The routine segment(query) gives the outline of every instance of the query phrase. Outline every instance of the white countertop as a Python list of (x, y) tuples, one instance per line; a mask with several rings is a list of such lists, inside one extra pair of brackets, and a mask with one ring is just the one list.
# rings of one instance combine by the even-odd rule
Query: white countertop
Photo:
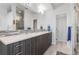
[(0, 41), (4, 44), (6, 45), (20, 41), (28, 39), (34, 37), (44, 34), (49, 33), (48, 31), (44, 31), (42, 32), (29, 33), (27, 34), (23, 33), (18, 35), (8, 36), (4, 37), (0, 37)]

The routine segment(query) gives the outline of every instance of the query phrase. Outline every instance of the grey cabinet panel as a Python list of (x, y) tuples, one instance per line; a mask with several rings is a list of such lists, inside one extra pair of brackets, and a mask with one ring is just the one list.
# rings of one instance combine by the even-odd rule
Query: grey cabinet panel
[(40, 52), (41, 46), (41, 42), (43, 41), (40, 41), (40, 36), (38, 36), (31, 39), (31, 55), (38, 55), (42, 52)]
[(0, 43), (0, 55), (7, 55), (7, 46), (5, 45), (1, 42)]
[(14, 44), (11, 44), (7, 45), (7, 54), (9, 55), (13, 55), (14, 50), (12, 49), (14, 48), (13, 45)]
[(35, 39), (37, 38), (32, 38), (31, 41), (31, 55), (35, 55), (35, 42), (36, 44)]
[(37, 37), (35, 37), (34, 43), (35, 41), (34, 46), (34, 50), (35, 52), (34, 51), (35, 55), (38, 55), (38, 51), (39, 43), (39, 38), (40, 40), (39, 36)]
[(52, 41), (52, 33), (48, 33), (48, 41), (49, 47), (51, 45)]
[(31, 55), (31, 39), (27, 39), (25, 42), (25, 54), (27, 55)]
[(21, 41), (17, 42), (11, 44), (5, 45), (1, 42), (0, 43), (0, 55), (42, 55), (48, 48), (51, 44), (52, 42), (52, 33), (48, 33), (46, 34), (45, 34), (35, 37)]

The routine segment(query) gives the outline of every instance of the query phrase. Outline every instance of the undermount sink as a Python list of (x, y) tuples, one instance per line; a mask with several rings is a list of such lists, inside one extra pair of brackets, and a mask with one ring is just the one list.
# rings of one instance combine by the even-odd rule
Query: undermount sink
[(8, 32), (4, 31), (6, 32), (1, 32), (0, 35), (0, 37), (4, 37), (9, 36), (18, 35), (23, 33), (28, 34), (29, 33), (33, 33), (33, 31), (17, 31), (13, 32), (9, 31), (10, 32), (6, 31)]
[(8, 36), (17, 35), (19, 34), (7, 34), (4, 36)]
[(21, 33), (16, 32), (12, 32), (10, 33), (4, 33), (0, 34), (0, 37), (12, 36), (13, 35), (19, 35)]

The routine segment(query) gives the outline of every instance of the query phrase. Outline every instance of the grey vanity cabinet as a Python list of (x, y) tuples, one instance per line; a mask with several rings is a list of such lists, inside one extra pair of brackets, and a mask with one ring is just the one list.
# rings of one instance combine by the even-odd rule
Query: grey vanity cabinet
[(8, 46), (7, 44), (7, 54), (9, 55), (13, 55), (14, 53), (13, 54), (14, 50), (13, 44), (9, 44)]
[(31, 55), (36, 55), (37, 43), (37, 37), (33, 37), (31, 40)]
[(30, 39), (31, 43), (30, 42), (31, 46), (30, 44), (31, 47), (30, 52), (31, 50), (31, 55), (42, 55), (48, 48), (51, 44), (52, 39), (51, 36), (53, 34), (47, 34), (49, 33), (41, 35), (40, 36), (34, 37)]
[(42, 39), (41, 40), (41, 36), (36, 36), (38, 37), (33, 37), (31, 40), (31, 55), (42, 55), (43, 53), (42, 48), (44, 47), (43, 44), (44, 43)]
[(48, 47), (48, 40), (47, 36), (48, 38), (47, 34), (45, 34), (41, 36), (42, 38), (42, 54), (45, 52)]
[(39, 36), (37, 42), (37, 47), (36, 52), (37, 50), (37, 55), (41, 55), (41, 53), (42, 41), (41, 36)]
[(43, 54), (48, 48), (51, 44), (52, 42), (52, 33), (46, 33), (48, 34), (44, 34), (40, 36), (40, 42), (39, 40), (40, 44), (40, 48), (39, 51), (40, 53), (38, 54)]
[(52, 32), (50, 33), (48, 33), (48, 41), (49, 47), (52, 43)]
[(43, 39), (42, 35), (39, 36), (38, 45), (37, 43), (38, 47), (37, 46), (38, 49), (38, 55), (42, 55), (43, 53), (44, 42)]
[(0, 44), (0, 55), (13, 55), (13, 45), (12, 44), (4, 45), (1, 41)]
[(44, 35), (40, 35), (39, 38), (40, 38), (38, 42), (38, 54), (41, 55), (42, 55), (44, 51), (44, 46), (45, 48), (44, 44), (45, 46)]
[(25, 55), (31, 55), (31, 39), (26, 39), (25, 42)]
[(34, 37), (22, 40), (23, 41), (20, 41), (6, 45), (4, 44), (0, 41), (0, 55), (42, 55), (48, 48), (51, 44), (52, 42), (52, 33), (47, 33), (45, 34), (44, 34)]
[(36, 39), (34, 40), (35, 42), (34, 45), (35, 43), (34, 47), (35, 46), (34, 52), (35, 50), (35, 55), (39, 55), (38, 51), (40, 50), (38, 50), (40, 47), (40, 36), (38, 36), (34, 38)]
[(21, 42), (10, 43), (12, 44), (4, 45), (1, 41), (0, 44), (0, 55), (25, 55), (25, 41), (19, 41)]
[(21, 41), (19, 42), (13, 43), (13, 55), (25, 55), (25, 41)]
[(8, 49), (7, 45), (4, 45), (1, 41), (0, 44), (0, 55), (7, 55), (9, 51), (7, 51)]

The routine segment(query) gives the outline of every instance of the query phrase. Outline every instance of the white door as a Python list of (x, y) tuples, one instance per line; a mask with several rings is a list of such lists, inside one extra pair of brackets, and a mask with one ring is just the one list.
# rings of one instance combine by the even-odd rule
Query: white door
[(67, 39), (67, 15), (65, 14), (59, 14), (61, 15), (56, 15), (56, 40), (59, 41), (65, 41), (66, 43)]

